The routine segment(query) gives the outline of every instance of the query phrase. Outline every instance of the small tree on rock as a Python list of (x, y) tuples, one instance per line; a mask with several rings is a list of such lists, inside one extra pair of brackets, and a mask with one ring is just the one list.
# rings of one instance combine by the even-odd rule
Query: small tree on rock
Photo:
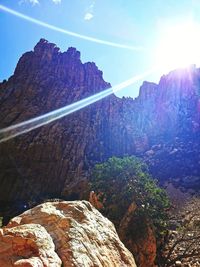
[(165, 191), (158, 186), (156, 180), (152, 178), (148, 171), (147, 165), (142, 162), (139, 158), (133, 156), (121, 158), (113, 157), (101, 164), (97, 164), (94, 169), (91, 176), (91, 187), (99, 197), (101, 202), (103, 205), (103, 214), (113, 221), (117, 227), (118, 227), (130, 205), (135, 205), (134, 214), (140, 217), (144, 217), (151, 221), (157, 231), (156, 231), (159, 235), (166, 228), (167, 210), (169, 206), (169, 201)]

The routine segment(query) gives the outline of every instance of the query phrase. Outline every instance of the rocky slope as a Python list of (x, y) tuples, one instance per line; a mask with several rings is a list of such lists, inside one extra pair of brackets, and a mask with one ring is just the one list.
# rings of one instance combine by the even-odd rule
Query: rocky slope
[[(159, 84), (144, 82), (140, 89), (140, 94), (135, 100), (128, 98), (119, 98), (113, 95), (61, 119), (13, 139), (4, 143), (0, 143), (0, 215), (6, 217), (7, 211), (14, 214), (27, 208), (33, 202), (37, 202), (48, 197), (60, 197), (73, 200), (83, 198), (88, 189), (87, 182), (87, 177), (94, 164), (104, 161), (112, 156), (137, 155), (142, 156), (149, 165), (151, 171), (161, 182), (167, 179), (176, 185), (191, 189), (198, 190), (200, 183), (200, 152), (200, 69), (193, 66), (187, 69), (174, 71), (161, 78)], [(110, 87), (109, 83), (105, 82), (101, 72), (94, 63), (81, 63), (80, 54), (75, 48), (69, 48), (66, 52), (62, 52), (53, 44), (41, 39), (32, 51), (25, 53), (20, 59), (13, 75), (8, 80), (0, 84), (0, 129), (48, 112), (72, 103)], [(149, 251), (155, 251), (155, 241), (147, 247)], [(140, 244), (146, 244), (143, 239), (134, 251), (139, 251)], [(150, 234), (148, 241), (156, 239)], [(128, 240), (133, 248), (132, 240)], [(150, 258), (154, 259), (155, 254)]]
[[(144, 157), (148, 163), (153, 174), (161, 179), (171, 178), (180, 180), (183, 186), (192, 183), (199, 186), (200, 158), (200, 70), (192, 66), (188, 69), (174, 71), (162, 77), (159, 84), (144, 82), (140, 89), (140, 93), (138, 99), (124, 98), (120, 99), (113, 95), (64, 118), (9, 141), (0, 144), (0, 180), (1, 184), (0, 193), (0, 203), (13, 201), (25, 204), (30, 198), (35, 199), (48, 196), (59, 196), (71, 198), (78, 198), (85, 184), (85, 179), (90, 169), (95, 163), (103, 161), (113, 155), (119, 156), (137, 154)], [(41, 39), (32, 52), (25, 53), (20, 59), (13, 76), (0, 84), (0, 129), (8, 126), (45, 113), (76, 101), (110, 87), (110, 84), (104, 81), (102, 75), (94, 63), (81, 63), (80, 54), (75, 48), (70, 48), (65, 52), (61, 53), (55, 45)]]
[(136, 267), (134, 259), (132, 255), (124, 246), (119, 239), (116, 232), (113, 224), (99, 213), (89, 202), (81, 201), (68, 202), (63, 201), (59, 202), (47, 202), (36, 207), (12, 219), (7, 226), (0, 230), (0, 267), (22, 266), (60, 267), (81, 266), (89, 267), (102, 266), (107, 267), (111, 266), (122, 267)]
[(161, 266), (167, 267), (171, 266), (196, 267), (200, 267), (200, 215), (200, 198), (196, 196), (192, 196), (189, 194), (183, 193), (179, 190), (170, 185), (167, 189), (168, 190), (173, 202), (173, 209), (171, 212), (169, 223), (169, 232), (167, 236), (163, 252), (164, 259)]

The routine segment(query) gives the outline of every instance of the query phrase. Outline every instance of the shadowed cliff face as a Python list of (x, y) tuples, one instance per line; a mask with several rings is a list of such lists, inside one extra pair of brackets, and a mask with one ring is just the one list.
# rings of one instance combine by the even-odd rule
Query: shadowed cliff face
[[(127, 152), (131, 153), (134, 149), (132, 133), (124, 135), (126, 129), (122, 122), (123, 118), (122, 110), (124, 102), (113, 95), (108, 98), (55, 122), (9, 141), (0, 145), (0, 176), (1, 186), (0, 201), (19, 200), (48, 196), (60, 196), (65, 184), (75, 184), (94, 164), (107, 158), (113, 154), (122, 155)], [(80, 60), (80, 53), (73, 48), (69, 48), (67, 52), (61, 53), (58, 48), (42, 39), (32, 51), (24, 54), (19, 61), (14, 74), (6, 83), (1, 84), (0, 93), (0, 128), (26, 120), (72, 103), (110, 87), (110, 84), (103, 81), (102, 74), (93, 62), (82, 64)], [(126, 146), (128, 138), (131, 145)], [(119, 140), (119, 132), (121, 137)]]
[[(200, 138), (200, 70), (192, 67), (186, 70), (180, 70), (174, 71), (162, 77), (159, 84), (144, 82), (140, 90), (140, 94), (137, 99), (125, 98), (120, 99), (113, 95), (57, 121), (0, 144), (0, 204), (11, 200), (17, 203), (48, 196), (62, 196), (70, 198), (77, 198), (85, 183), (85, 178), (94, 164), (101, 162), (113, 155), (119, 156), (137, 154), (141, 155), (149, 163), (150, 169), (158, 178), (175, 178), (184, 179), (189, 175), (195, 178), (198, 184), (198, 177), (200, 170), (199, 142)], [(55, 45), (41, 39), (32, 52), (25, 53), (19, 61), (13, 76), (7, 81), (0, 84), (0, 128), (15, 124), (72, 103), (110, 87), (110, 84), (104, 81), (101, 72), (94, 63), (81, 63), (80, 54), (75, 48), (70, 48), (62, 54)]]

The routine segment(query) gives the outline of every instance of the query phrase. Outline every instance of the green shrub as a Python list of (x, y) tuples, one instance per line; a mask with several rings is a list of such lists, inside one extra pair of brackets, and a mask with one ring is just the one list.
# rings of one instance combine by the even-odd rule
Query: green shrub
[(127, 157), (121, 158), (113, 157), (101, 164), (97, 164), (94, 168), (91, 177), (91, 187), (98, 195), (100, 192), (100, 199), (104, 205), (103, 213), (118, 226), (118, 224), (124, 215), (131, 203), (134, 201), (137, 207), (135, 213), (139, 216), (145, 217), (151, 221), (160, 234), (166, 227), (167, 213), (166, 211), (169, 206), (169, 200), (164, 190), (158, 187), (156, 180), (152, 178), (148, 172), (148, 167), (138, 158), (133, 156), (131, 157)]

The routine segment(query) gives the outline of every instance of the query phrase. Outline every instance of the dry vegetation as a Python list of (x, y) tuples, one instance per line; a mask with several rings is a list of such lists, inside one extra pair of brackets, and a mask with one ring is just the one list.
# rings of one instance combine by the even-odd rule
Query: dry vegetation
[[(174, 202), (174, 209), (171, 215), (168, 235), (166, 237), (163, 252), (162, 267), (172, 267), (176, 266), (189, 267), (200, 267), (200, 197), (196, 196), (191, 197), (187, 194), (183, 194), (178, 190), (172, 189), (174, 190), (170, 190), (171, 197)], [(175, 206), (176, 202), (178, 204)], [(176, 199), (173, 198), (176, 196)]]

